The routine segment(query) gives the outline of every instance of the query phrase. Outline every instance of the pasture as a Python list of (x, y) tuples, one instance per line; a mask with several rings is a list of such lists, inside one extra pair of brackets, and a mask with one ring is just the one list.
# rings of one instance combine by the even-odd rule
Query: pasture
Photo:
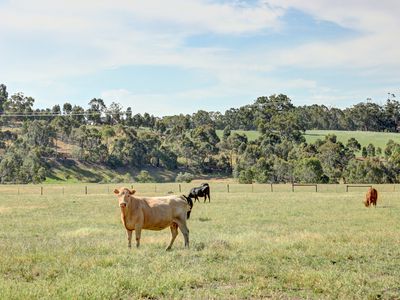
[[(288, 186), (279, 186), (272, 193), (266, 187), (233, 185), (228, 194), (224, 185), (211, 187), (211, 203), (195, 203), (188, 225), (190, 230), (190, 250), (184, 249), (183, 237), (180, 232), (171, 252), (164, 251), (170, 239), (170, 231), (142, 231), (141, 249), (128, 249), (116, 197), (109, 192), (111, 186), (92, 185), (87, 195), (82, 192), (83, 186), (76, 186), (77, 193), (69, 193), (56, 186), (40, 195), (37, 186), (20, 187), (19, 194), (9, 186), (0, 188), (0, 299), (77, 299), (246, 299), (270, 298), (275, 299), (297, 299), (301, 298), (322, 299), (400, 299), (400, 190), (391, 186), (376, 187), (380, 192), (377, 209), (365, 208), (362, 202), (366, 189), (351, 189), (347, 194), (342, 186), (323, 186), (317, 193), (308, 187), (299, 188), (292, 192)], [(165, 186), (163, 191), (153, 184), (134, 185), (138, 194), (163, 195), (177, 185)]]

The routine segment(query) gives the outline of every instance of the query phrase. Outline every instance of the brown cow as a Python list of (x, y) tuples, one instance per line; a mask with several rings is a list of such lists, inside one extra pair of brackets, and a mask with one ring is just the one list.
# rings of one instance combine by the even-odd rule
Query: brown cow
[(135, 190), (130, 190), (127, 188), (121, 188), (120, 190), (116, 189), (114, 191), (118, 198), (119, 204), (121, 211), (121, 220), (127, 232), (128, 242), (128, 247), (131, 248), (132, 232), (135, 229), (136, 241), (136, 247), (140, 246), (141, 229), (160, 230), (170, 226), (172, 238), (166, 250), (170, 250), (175, 239), (178, 234), (178, 226), (184, 237), (185, 243), (185, 247), (189, 247), (189, 230), (186, 224), (186, 220), (189, 219), (193, 203), (191, 199), (184, 196), (179, 196), (173, 195), (161, 197), (134, 197)]
[(364, 202), (365, 206), (368, 207), (371, 205), (374, 205), (372, 206), (376, 207), (378, 197), (378, 193), (377, 190), (371, 187), (366, 194), (366, 196)]

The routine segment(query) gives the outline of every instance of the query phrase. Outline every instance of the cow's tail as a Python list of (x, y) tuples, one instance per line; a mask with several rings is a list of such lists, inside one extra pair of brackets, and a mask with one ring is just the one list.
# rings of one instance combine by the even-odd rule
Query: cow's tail
[(187, 219), (191, 218), (190, 217), (191, 211), (193, 206), (193, 202), (191, 198), (189, 197), (184, 196), (186, 195), (182, 195), (187, 202), (190, 208), (187, 212)]

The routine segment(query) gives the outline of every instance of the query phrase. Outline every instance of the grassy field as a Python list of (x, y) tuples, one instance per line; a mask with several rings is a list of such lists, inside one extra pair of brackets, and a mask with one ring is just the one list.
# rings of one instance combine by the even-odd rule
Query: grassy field
[[(157, 232), (143, 231), (141, 248), (129, 250), (119, 215), (116, 198), (110, 194), (63, 194), (58, 190), (43, 195), (0, 193), (0, 299), (177, 299), (256, 299), (260, 298), (283, 299), (400, 299), (400, 193), (391, 191), (390, 187), (381, 192), (377, 209), (365, 209), (361, 202), (366, 189), (355, 189), (348, 193), (335, 192), (335, 187), (316, 193), (303, 188), (289, 193), (283, 185), (280, 192), (275, 192), (235, 190), (228, 194), (222, 187), (212, 186), (212, 203), (196, 203), (189, 221), (191, 250), (184, 249), (182, 233), (177, 239), (171, 252), (164, 251), (170, 239), (169, 229)], [(155, 185), (134, 186), (142, 194), (165, 194), (164, 190), (154, 191)], [(96, 191), (103, 191), (104, 185)], [(166, 190), (173, 187), (162, 186)]]

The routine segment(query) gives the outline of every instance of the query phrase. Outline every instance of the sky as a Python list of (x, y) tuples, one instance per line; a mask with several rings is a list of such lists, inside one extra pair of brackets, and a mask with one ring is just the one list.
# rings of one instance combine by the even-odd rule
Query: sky
[(103, 98), (108, 107), (113, 101), (121, 104), (124, 109), (131, 107), (134, 113), (148, 113), (158, 116), (186, 113), (191, 114), (199, 110), (220, 111), (253, 103), (256, 97), (282, 93), (288, 95), (295, 106), (317, 104), (341, 108), (350, 107), (369, 98), (380, 105), (384, 104), (390, 92), (400, 97), (400, 1), (394, 0), (369, 1), (359, 0), (270, 0), (217, 0), (84, 0), (0, 0), (0, 83), (6, 84), (9, 94), (20, 92), (35, 99), (34, 108), (46, 108), (67, 102), (87, 108), (91, 98)]

